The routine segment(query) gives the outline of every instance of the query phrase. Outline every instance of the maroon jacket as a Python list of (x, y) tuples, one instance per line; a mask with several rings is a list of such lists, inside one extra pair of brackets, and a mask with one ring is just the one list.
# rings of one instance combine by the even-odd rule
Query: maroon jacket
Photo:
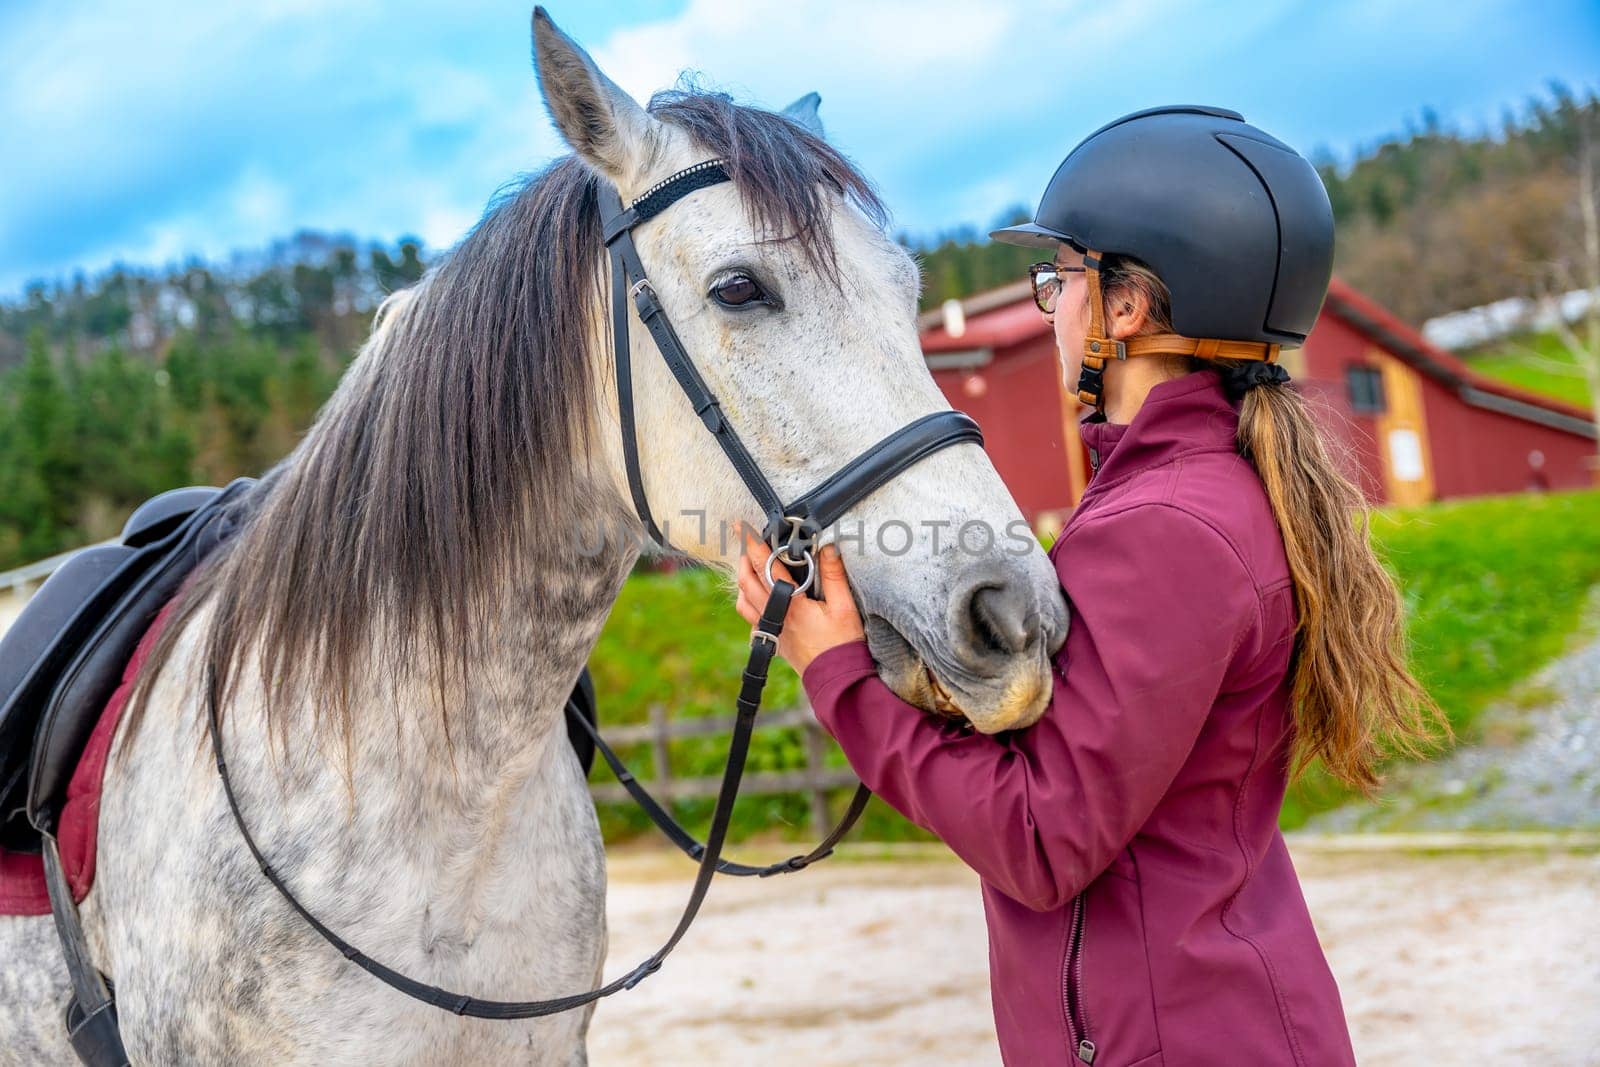
[(877, 676), (865, 642), (846, 643), (815, 658), (802, 677), (816, 713), (867, 785), (910, 820), (938, 835), (981, 876), (989, 930), (992, 997), (1002, 1054), (1010, 1067), (1094, 1063), (1097, 1067), (1322, 1065), (1354, 1063), (1337, 987), (1323, 956), (1277, 822), (1285, 787), (1290, 721), (1286, 681), (1297, 617), (1281, 538), (1258, 476), (1235, 449), (1236, 416), (1212, 371), (1157, 385), (1131, 424), (1082, 427), (1099, 469), (1050, 555), (1073, 611), (1070, 635), (1056, 658), (1053, 700), (1041, 722), (1026, 730), (992, 737), (962, 731), (898, 699)]

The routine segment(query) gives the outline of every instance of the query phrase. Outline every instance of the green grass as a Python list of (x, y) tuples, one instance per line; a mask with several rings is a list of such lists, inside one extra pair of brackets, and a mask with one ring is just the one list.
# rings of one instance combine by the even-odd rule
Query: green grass
[[(1397, 576), (1405, 597), (1414, 669), (1465, 741), (1474, 738), (1477, 718), (1489, 701), (1513, 693), (1516, 684), (1561, 652), (1580, 625), (1589, 590), (1600, 583), (1600, 492), (1482, 498), (1379, 513), (1373, 520), (1374, 538)], [(750, 629), (736, 614), (721, 579), (697, 568), (672, 574), (639, 573), (629, 578), (591, 660), (604, 725), (645, 722), (650, 705), (659, 703), (676, 716), (731, 716)], [(797, 839), (809, 833), (806, 797), (795, 795), (741, 799), (733, 832), (736, 839), (761, 832)], [(1285, 805), (1284, 826), (1296, 827), (1312, 814), (1351, 800), (1349, 793), (1314, 770), (1294, 786)], [(749, 763), (751, 771), (795, 769), (804, 765), (803, 742), (798, 729), (757, 731)], [(721, 736), (675, 741), (672, 751), (674, 773), (683, 777), (719, 775), (728, 739)], [(856, 836), (882, 840), (925, 839), (926, 835), (877, 802)], [(764, 708), (793, 708), (804, 696), (796, 674), (782, 661), (774, 662)], [(643, 833), (649, 825), (632, 805), (602, 805), (602, 823), (610, 838)], [(674, 810), (703, 832), (710, 801), (678, 803)], [(622, 753), (641, 778), (650, 772), (650, 753), (641, 745)], [(843, 766), (843, 756), (830, 744), (829, 760)], [(610, 773), (597, 764), (594, 780), (607, 781)], [(836, 812), (848, 797), (832, 797)]]
[(1562, 651), (1580, 622), (1591, 588), (1600, 582), (1600, 491), (1539, 495), (1518, 495), (1475, 499), (1383, 513), (1374, 519), (1374, 536), (1393, 569), (1404, 594), (1415, 671), (1458, 729), (1470, 729), (1485, 704)]
[[(1590, 590), (1600, 582), (1600, 492), (1587, 492), (1483, 498), (1380, 513), (1373, 519), (1374, 538), (1393, 569), (1404, 595), (1414, 672), (1448, 716), (1459, 740), (1473, 741), (1478, 717), (1489, 701), (1509, 693), (1519, 681), (1562, 652), (1581, 622)], [(1284, 810), (1285, 828), (1301, 825), (1308, 816), (1352, 799), (1349, 793), (1314, 770), (1292, 789)]]
[(1510, 339), (1464, 357), (1471, 367), (1492, 378), (1553, 398), (1586, 407), (1592, 404), (1588, 385), (1575, 357), (1554, 333), (1547, 332)]

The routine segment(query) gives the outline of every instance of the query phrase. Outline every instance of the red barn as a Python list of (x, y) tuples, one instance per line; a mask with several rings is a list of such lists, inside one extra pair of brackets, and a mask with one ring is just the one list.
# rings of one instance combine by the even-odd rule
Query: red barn
[[(1442, 498), (1543, 489), (1587, 488), (1596, 482), (1596, 431), (1588, 411), (1483, 377), (1449, 352), (1439, 349), (1376, 302), (1335, 278), (1318, 322), (1303, 349), (1284, 352), (1283, 362), (1342, 447), (1351, 474), (1374, 503), (1414, 504)], [(931, 370), (952, 405), (973, 415), (984, 428), (989, 453), (1026, 514), (1038, 526), (1057, 526), (1081, 493), (1090, 471), (1076, 431), (1078, 408), (1061, 383), (1052, 335), (1033, 303), (1027, 282), (1023, 282), (961, 300), (961, 315), (930, 311), (920, 319), (922, 347)]]

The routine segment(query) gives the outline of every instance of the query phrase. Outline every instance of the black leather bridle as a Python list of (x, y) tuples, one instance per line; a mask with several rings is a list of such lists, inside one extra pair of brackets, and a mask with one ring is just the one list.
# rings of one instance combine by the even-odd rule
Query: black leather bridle
[(690, 167), (655, 185), (625, 210), (613, 185), (601, 178), (597, 191), (611, 267), (615, 369), (625, 467), (634, 506), (650, 535), (665, 547), (671, 547), (654, 520), (643, 489), (635, 430), (628, 307), (630, 297), (667, 366), (763, 511), (766, 524), (763, 536), (790, 570), (805, 567), (800, 585), (768, 575), (771, 592), (751, 638), (725, 770), (705, 843), (697, 842), (639, 783), (584, 716), (579, 716), (619, 780), (667, 837), (700, 864), (680, 921), (662, 947), (631, 971), (593, 990), (547, 1000), (512, 1002), (479, 999), (418, 982), (374, 960), (338, 936), (300, 903), (258, 847), (244, 820), (222, 752), (218, 711), (220, 696), (214, 672), (207, 673), (208, 732), (228, 807), (244, 842), (266, 879), (311, 928), (350, 961), (400, 993), (456, 1014), (489, 1019), (519, 1019), (546, 1016), (578, 1008), (635, 985), (657, 970), (691, 927), (715, 874), (764, 877), (801, 869), (830, 854), (863, 812), (871, 793), (860, 785), (844, 816), (822, 842), (809, 853), (767, 866), (740, 865), (721, 857), (770, 665), (792, 596), (812, 586), (816, 575), (814, 548), (817, 537), (863, 498), (914, 464), (943, 448), (962, 443), (982, 444), (981, 430), (969, 416), (952, 410), (929, 413), (888, 436), (796, 500), (785, 505), (731, 425), (677, 337), (639, 259), (631, 232), (690, 193), (731, 180), (723, 162), (714, 159)]
[(765, 523), (763, 538), (783, 551), (780, 557), (789, 568), (807, 567), (801, 588), (811, 585), (810, 549), (821, 532), (838, 520), (846, 510), (915, 463), (944, 448), (961, 443), (982, 443), (981, 429), (966, 413), (946, 409), (921, 417), (870, 447), (826, 480), (786, 505), (723, 413), (717, 399), (704, 382), (671, 325), (640, 260), (631, 232), (690, 193), (731, 180), (722, 160), (708, 160), (681, 171), (652, 187), (625, 210), (614, 186), (602, 180), (598, 191), (604, 239), (610, 253), (614, 358), (625, 466), (635, 510), (653, 539), (665, 547), (671, 547), (654, 520), (642, 483), (634, 418), (628, 307), (630, 298), (669, 370), (761, 509)]

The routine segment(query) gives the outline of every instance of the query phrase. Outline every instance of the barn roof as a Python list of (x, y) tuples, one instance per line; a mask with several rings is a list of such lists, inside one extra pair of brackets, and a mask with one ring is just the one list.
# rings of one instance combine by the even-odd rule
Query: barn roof
[(1590, 410), (1505, 383), (1477, 372), (1457, 356), (1427, 341), (1421, 334), (1371, 298), (1335, 277), (1331, 282), (1325, 308), (1373, 339), (1378, 345), (1454, 391), (1464, 403), (1594, 439), (1597, 431)]
[[(1547, 397), (1485, 376), (1449, 352), (1433, 344), (1378, 303), (1335, 276), (1331, 282), (1323, 313), (1332, 313), (1389, 352), (1450, 389), (1463, 403), (1593, 439), (1597, 433), (1589, 409)], [(1021, 281), (960, 300), (966, 328), (954, 337), (947, 331), (942, 307), (921, 314), (917, 322), (925, 355), (977, 349), (1001, 350), (1048, 334), (1049, 328), (1033, 303), (1028, 281)]]

